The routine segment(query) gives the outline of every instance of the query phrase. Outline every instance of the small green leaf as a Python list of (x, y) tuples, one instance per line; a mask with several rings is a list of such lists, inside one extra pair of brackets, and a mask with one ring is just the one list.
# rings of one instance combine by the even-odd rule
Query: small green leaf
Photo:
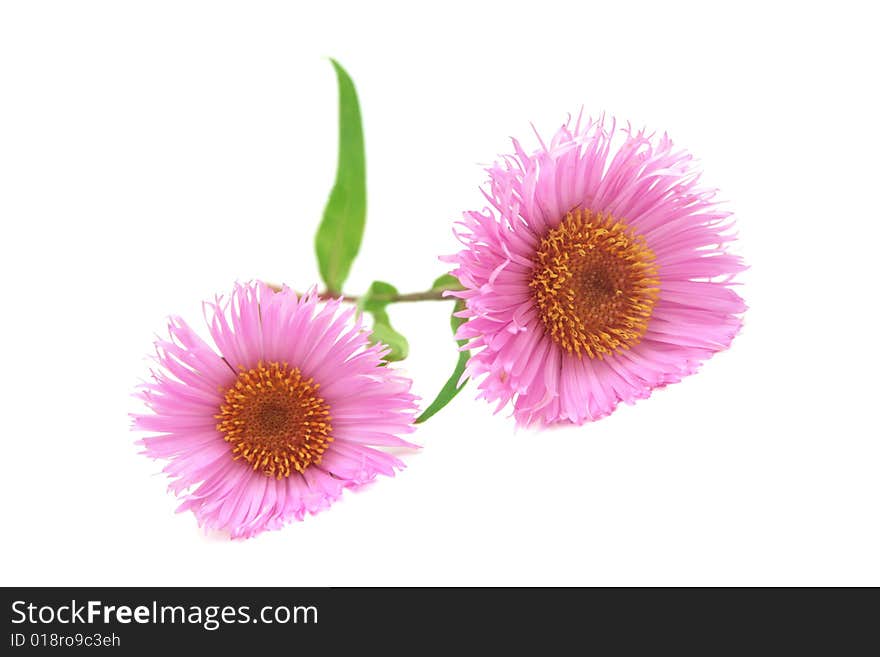
[[(454, 371), (434, 400), (415, 421), (415, 423), (423, 423), (447, 405), (466, 385), (467, 379), (461, 381), (469, 356), (469, 351), (459, 351), (458, 358)], [(464, 301), (460, 299), (456, 301), (450, 323), (454, 335), (458, 328), (466, 320), (455, 316), (456, 312), (463, 310), (465, 306)], [(466, 344), (466, 340), (456, 340), (457, 344), (462, 347)]]
[(405, 359), (408, 355), (409, 347), (407, 339), (392, 327), (386, 309), (390, 299), (398, 294), (397, 289), (388, 283), (380, 281), (374, 281), (367, 292), (358, 300), (358, 306), (362, 311), (370, 313), (373, 318), (372, 332), (369, 339), (371, 344), (381, 343), (389, 347), (391, 351), (384, 357), (389, 361), (397, 361)]
[(440, 290), (458, 290), (463, 288), (456, 277), (447, 273), (436, 279), (432, 285), (431, 290), (435, 291)]
[(374, 315), (374, 323), (370, 339), (370, 344), (381, 343), (390, 348), (390, 352), (383, 358), (388, 361), (401, 361), (408, 357), (409, 345), (405, 337), (394, 329), (389, 323), (380, 321), (378, 317)]
[(315, 247), (320, 274), (329, 292), (340, 293), (360, 247), (365, 226), (366, 212), (366, 182), (364, 142), (360, 110), (355, 86), (348, 74), (339, 63), (330, 59), (337, 76), (339, 92), (339, 146), (336, 179), (325, 208), (323, 217), (315, 236)]
[(397, 295), (399, 291), (392, 285), (382, 281), (374, 281), (364, 295), (359, 299), (358, 304), (362, 310), (373, 313), (379, 311), (384, 311), (389, 302), (389, 299)]

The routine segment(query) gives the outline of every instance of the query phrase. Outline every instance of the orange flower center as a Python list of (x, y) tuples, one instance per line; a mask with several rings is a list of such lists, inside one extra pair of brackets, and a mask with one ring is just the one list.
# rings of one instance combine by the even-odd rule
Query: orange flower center
[(647, 247), (644, 237), (637, 234), (623, 222), (606, 215), (588, 210), (575, 209), (567, 214), (556, 228), (549, 230), (542, 240), (535, 256), (530, 288), (545, 329), (552, 339), (569, 353), (585, 354), (590, 358), (598, 358), (635, 345), (645, 333), (659, 292), (659, 279), (654, 253)]
[(294, 471), (302, 473), (309, 465), (320, 463), (323, 454), (332, 440), (329, 406), (317, 393), (319, 385), (310, 378), (304, 378), (298, 368), (289, 368), (286, 363), (271, 362), (266, 365), (261, 362), (255, 369), (241, 370), (235, 383), (227, 390), (218, 415), (217, 429), (232, 446), (235, 460), (243, 459), (268, 476), (280, 479), (288, 476)]

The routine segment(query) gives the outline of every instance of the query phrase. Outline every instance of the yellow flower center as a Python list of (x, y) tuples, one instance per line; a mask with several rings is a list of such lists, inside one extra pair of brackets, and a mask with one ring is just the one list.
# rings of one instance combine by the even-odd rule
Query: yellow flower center
[(304, 472), (309, 465), (320, 463), (323, 454), (332, 440), (329, 406), (317, 393), (319, 385), (310, 378), (304, 378), (298, 368), (289, 368), (286, 363), (271, 362), (266, 365), (261, 362), (255, 369), (241, 370), (235, 383), (227, 390), (218, 415), (217, 429), (232, 446), (235, 460), (244, 459), (255, 469), (278, 479), (289, 476), (293, 471)]
[(556, 228), (549, 230), (542, 240), (533, 261), (534, 265), (530, 286), (543, 325), (553, 340), (568, 352), (598, 358), (635, 345), (645, 333), (659, 292), (659, 279), (654, 253), (647, 247), (644, 237), (637, 234), (623, 222), (606, 215), (588, 210), (575, 209), (568, 213)]

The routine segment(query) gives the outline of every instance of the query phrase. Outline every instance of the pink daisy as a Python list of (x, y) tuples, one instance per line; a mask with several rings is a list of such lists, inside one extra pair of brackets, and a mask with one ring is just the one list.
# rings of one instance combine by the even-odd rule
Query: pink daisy
[(514, 153), (489, 168), (488, 209), (465, 213), (458, 236), (465, 248), (449, 259), (465, 291), (452, 293), (466, 300), (465, 321), (458, 333), (472, 351), (466, 373), (479, 379), (480, 396), (502, 407), (512, 401), (517, 422), (522, 425), (593, 421), (611, 413), (620, 401), (631, 402), (648, 396), (654, 388), (681, 380), (717, 351), (727, 348), (740, 328), (744, 302), (731, 288), (734, 275), (745, 268), (739, 257), (726, 252), (733, 220), (713, 202), (714, 191), (698, 186), (699, 173), (687, 151), (675, 150), (666, 134), (659, 138), (591, 120), (582, 128), (580, 121), (563, 126), (548, 145), (529, 155), (513, 139)]
[(153, 413), (134, 416), (135, 428), (156, 434), (139, 440), (148, 456), (168, 460), (164, 470), (173, 480), (169, 488), (183, 499), (178, 511), (191, 510), (204, 527), (229, 532), (234, 539), (248, 537), (325, 509), (346, 489), (361, 486), (381, 474), (392, 476), (403, 464), (398, 458), (374, 446), (412, 446), (398, 436), (412, 432), (416, 398), (410, 392), (411, 382), (383, 364), (384, 346), (367, 344), (368, 335), (352, 307), (344, 308), (339, 301), (320, 302), (314, 292), (300, 297), (286, 287), (277, 294), (263, 283), (236, 286), (229, 301), (218, 298), (204, 307), (215, 350), (178, 317), (169, 321), (170, 339), (156, 341), (160, 369), (139, 394)]

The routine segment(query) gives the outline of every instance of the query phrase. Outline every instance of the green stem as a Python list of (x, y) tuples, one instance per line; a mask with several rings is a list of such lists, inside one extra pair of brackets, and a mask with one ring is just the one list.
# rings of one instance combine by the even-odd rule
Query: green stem
[[(438, 301), (450, 299), (443, 296), (444, 291), (449, 290), (458, 290), (464, 288), (454, 288), (450, 287), (448, 288), (427, 290), (422, 292), (418, 292), (390, 295), (378, 295), (370, 297), (371, 301), (390, 304), (395, 303), (402, 303), (424, 301)], [(351, 295), (339, 295), (325, 291), (318, 294), (319, 298), (326, 300), (337, 299), (341, 297), (343, 301), (357, 303), (360, 297)], [(278, 292), (282, 289), (280, 285), (268, 283), (268, 286), (275, 291)]]

